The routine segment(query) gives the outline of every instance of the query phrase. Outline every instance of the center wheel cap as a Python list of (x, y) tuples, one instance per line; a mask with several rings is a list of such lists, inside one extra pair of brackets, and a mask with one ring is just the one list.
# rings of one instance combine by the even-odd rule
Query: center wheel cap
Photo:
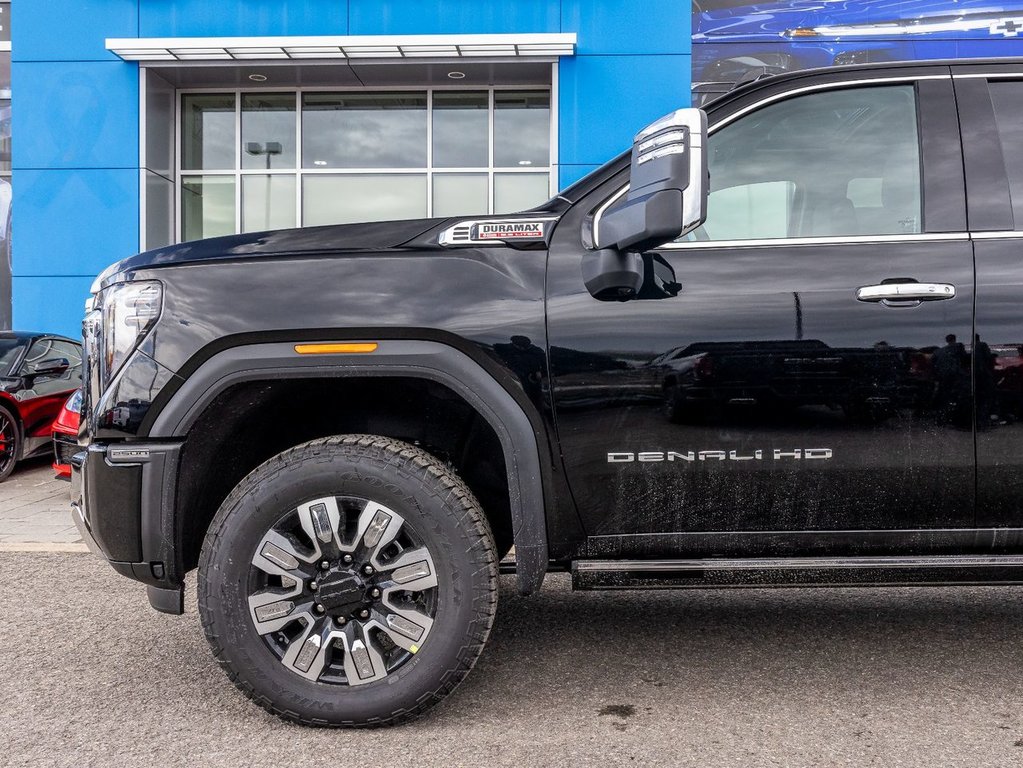
[(351, 573), (331, 573), (319, 581), (319, 587), (316, 594), (316, 599), (327, 611), (345, 614), (352, 612), (363, 605), (366, 588), (363, 580)]

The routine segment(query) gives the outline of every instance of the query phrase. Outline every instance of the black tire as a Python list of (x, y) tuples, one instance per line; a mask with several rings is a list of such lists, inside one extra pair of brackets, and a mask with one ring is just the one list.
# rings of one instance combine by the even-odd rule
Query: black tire
[(21, 439), (19, 426), (14, 414), (4, 406), (0, 406), (0, 483), (8, 478), (13, 471), (15, 465), (20, 458), (21, 448)]
[[(300, 724), (341, 727), (368, 727), (392, 725), (413, 719), (452, 692), (473, 667), (487, 639), (496, 614), (498, 560), (488, 522), (470, 489), (435, 457), (407, 443), (379, 436), (351, 435), (314, 440), (277, 455), (249, 474), (225, 500), (211, 523), (201, 551), (198, 580), (199, 610), (205, 634), (221, 667), (243, 693), (271, 713)], [(283, 664), (257, 629), (249, 611), (254, 553), (270, 530), (292, 509), (324, 496), (362, 498), (393, 509), (415, 532), (432, 557), (436, 570), (433, 624), (421, 648), (383, 678), (357, 686), (304, 678)]]

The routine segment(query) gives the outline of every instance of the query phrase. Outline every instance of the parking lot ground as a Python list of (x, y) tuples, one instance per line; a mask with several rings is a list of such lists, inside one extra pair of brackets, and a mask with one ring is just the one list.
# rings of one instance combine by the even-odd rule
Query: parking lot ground
[(455, 694), (418, 722), (395, 729), (352, 732), (307, 729), (283, 722), (256, 707), (235, 690), (211, 658), (196, 615), (194, 589), (189, 589), (186, 615), (176, 618), (151, 611), (141, 586), (124, 579), (90, 554), (0, 553), (0, 713), (0, 764), (14, 766), (389, 766), (741, 766), (950, 766), (1003, 768), (1023, 764), (1023, 666), (1018, 629), (1023, 621), (1023, 588), (810, 589), (571, 593), (566, 575), (551, 576), (538, 596), (520, 598), (511, 577), (503, 577), (499, 614), (489, 643), (476, 669)]
[(69, 502), (69, 483), (55, 479), (51, 464), (52, 459), (47, 456), (19, 463), (9, 478), (0, 484), (0, 551), (43, 549), (51, 551), (87, 551), (71, 518)]

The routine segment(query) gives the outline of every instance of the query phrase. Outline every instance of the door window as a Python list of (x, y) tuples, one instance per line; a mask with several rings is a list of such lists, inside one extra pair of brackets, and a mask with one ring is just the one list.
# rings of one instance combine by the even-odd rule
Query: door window
[(1023, 230), (1023, 81), (996, 81), (988, 83), (1009, 184), (1011, 203), (1016, 230)]
[(710, 190), (707, 222), (682, 240), (731, 240), (909, 234), (922, 232), (920, 156), (914, 86), (898, 85), (835, 90), (800, 96), (766, 106), (715, 132), (709, 141)]

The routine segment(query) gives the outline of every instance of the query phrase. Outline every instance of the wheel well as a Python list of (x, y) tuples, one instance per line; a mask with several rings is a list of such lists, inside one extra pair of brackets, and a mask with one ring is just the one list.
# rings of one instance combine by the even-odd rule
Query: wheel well
[(499, 438), (487, 421), (455, 392), (440, 383), (411, 377), (368, 378), (277, 380), (248, 382), (235, 385), (216, 397), (190, 429), (182, 448), (177, 494), (177, 532), (182, 566), (187, 570), (196, 566), (205, 532), (222, 501), (243, 478), (265, 460), (289, 448), (312, 439), (341, 434), (375, 434), (411, 442), (451, 465), (476, 495), (493, 530), (500, 555), (512, 545), (512, 527), (506, 466)]

